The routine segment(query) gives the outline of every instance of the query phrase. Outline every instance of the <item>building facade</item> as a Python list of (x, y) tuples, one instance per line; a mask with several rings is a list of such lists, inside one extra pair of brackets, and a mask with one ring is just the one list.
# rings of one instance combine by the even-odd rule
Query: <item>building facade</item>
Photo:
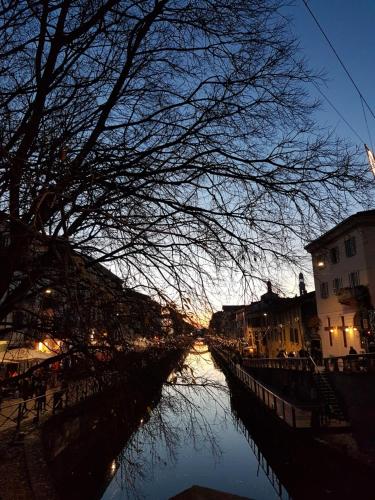
[(218, 311), (212, 314), (209, 326), (209, 333), (216, 336), (225, 337), (229, 339), (239, 339), (244, 337), (243, 324), (240, 318), (243, 310), (247, 306), (241, 305), (223, 305), (221, 311)]
[(311, 254), (316, 292), (317, 308), (320, 322), (319, 329), (324, 357), (348, 355), (351, 346), (357, 352), (366, 352), (375, 350), (375, 316), (374, 312), (375, 288), (375, 210), (371, 210), (354, 214), (306, 246), (306, 250)]
[[(24, 348), (57, 354), (63, 346), (73, 345), (78, 348), (88, 345), (98, 346), (103, 345), (115, 346), (123, 344), (137, 336), (152, 336), (161, 334), (161, 306), (146, 295), (124, 287), (123, 280), (89, 256), (76, 252), (67, 240), (43, 235), (34, 240), (22, 264), (22, 268), (16, 270), (9, 288), (8, 295), (23, 281), (28, 284), (23, 294), (15, 297), (12, 308), (0, 322), (0, 346), (0, 361), (7, 351), (16, 348)], [(9, 252), (9, 226), (4, 218), (0, 218), (0, 256)]]
[(271, 283), (267, 282), (267, 292), (261, 296), (260, 300), (247, 305), (229, 306), (223, 306), (222, 310), (213, 314), (210, 324), (210, 333), (216, 335), (233, 339), (242, 339), (247, 343), (246, 353), (257, 357), (276, 357), (282, 354), (298, 355), (301, 350), (320, 350), (320, 338), (317, 332), (317, 314), (315, 298), (315, 292), (306, 293), (302, 276), (300, 288), (300, 296), (285, 298), (272, 291)]
[(268, 282), (268, 292), (261, 296), (261, 300), (248, 305), (246, 311), (246, 340), (254, 349), (254, 355), (262, 357), (272, 358), (282, 355), (298, 356), (301, 351), (310, 351), (312, 347), (318, 351), (316, 328), (316, 305), (314, 292), (307, 293), (303, 291), (300, 296), (289, 298), (281, 297), (272, 291), (270, 282)]

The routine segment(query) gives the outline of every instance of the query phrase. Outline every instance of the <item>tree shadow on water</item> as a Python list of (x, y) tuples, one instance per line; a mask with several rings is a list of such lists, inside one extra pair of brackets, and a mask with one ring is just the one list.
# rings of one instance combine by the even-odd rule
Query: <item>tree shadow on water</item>
[(213, 366), (211, 358), (206, 359), (198, 353), (199, 359), (193, 362), (190, 356), (171, 373), (164, 385), (160, 400), (155, 408), (147, 407), (147, 414), (140, 422), (140, 426), (130, 439), (125, 447), (114, 462), (115, 476), (103, 498), (121, 498), (138, 499), (145, 498), (144, 489), (145, 483), (156, 484), (158, 475), (163, 468), (174, 469), (177, 465), (181, 456), (188, 452), (209, 454), (212, 462), (216, 464), (220, 461), (222, 454), (220, 443), (220, 433), (226, 427), (230, 414), (229, 391), (224, 379), (213, 376)]

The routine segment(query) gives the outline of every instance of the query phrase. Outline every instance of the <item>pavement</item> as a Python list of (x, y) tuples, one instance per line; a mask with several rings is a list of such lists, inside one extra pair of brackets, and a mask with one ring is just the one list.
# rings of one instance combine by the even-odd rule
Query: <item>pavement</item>
[(0, 433), (0, 500), (57, 500), (56, 494), (54, 488), (49, 479), (50, 476), (45, 458), (39, 429), (38, 429), (30, 422), (24, 425), (24, 432), (20, 433), (15, 436), (13, 432), (9, 429)]

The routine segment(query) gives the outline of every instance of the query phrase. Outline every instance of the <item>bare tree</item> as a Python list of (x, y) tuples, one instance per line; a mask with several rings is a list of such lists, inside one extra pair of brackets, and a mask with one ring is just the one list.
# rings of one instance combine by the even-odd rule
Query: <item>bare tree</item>
[(0, 205), (3, 226), (10, 228), (1, 248), (0, 299), (0, 319), (5, 317), (41, 278), (44, 266), (30, 265), (28, 258), (39, 244), (56, 253), (56, 241), (67, 241), (72, 252), (83, 252), (99, 262), (117, 261), (129, 286), (140, 284), (164, 296), (181, 297), (182, 307), (189, 308), (188, 296), (203, 290), (213, 270), (233, 264), (246, 276), (263, 279), (261, 259), (295, 259), (294, 238), (301, 238), (327, 220), (333, 220), (351, 200), (362, 198), (366, 184), (365, 168), (344, 144), (317, 130), (311, 117), (316, 105), (309, 97), (305, 87), (313, 76), (298, 57), (295, 43), (290, 37), (278, 0), (16, 0), (3, 0), (0, 6)]

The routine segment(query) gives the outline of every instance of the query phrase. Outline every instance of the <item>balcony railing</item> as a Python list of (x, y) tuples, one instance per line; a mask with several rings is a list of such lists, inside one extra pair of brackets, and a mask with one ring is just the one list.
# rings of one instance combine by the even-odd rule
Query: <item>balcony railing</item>
[(346, 305), (350, 305), (354, 306), (359, 303), (365, 301), (368, 296), (368, 290), (366, 286), (360, 285), (355, 285), (357, 286), (340, 288), (337, 292), (337, 297), (340, 304)]

